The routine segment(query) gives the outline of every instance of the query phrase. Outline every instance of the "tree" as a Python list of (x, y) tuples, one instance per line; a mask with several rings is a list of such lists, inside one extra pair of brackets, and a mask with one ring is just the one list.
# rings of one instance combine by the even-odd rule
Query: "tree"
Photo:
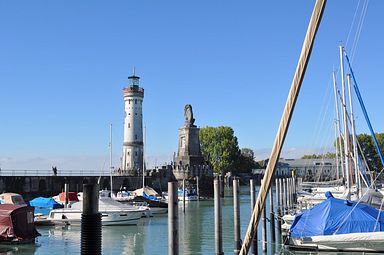
[(199, 132), (200, 144), (202, 153), (205, 159), (211, 163), (215, 172), (218, 173), (233, 170), (240, 155), (240, 151), (238, 145), (237, 139), (232, 128), (224, 126), (220, 126), (218, 127), (209, 127), (201, 128)]
[(242, 148), (240, 152), (239, 159), (238, 157), (236, 168), (238, 172), (246, 173), (247, 172), (251, 172), (253, 168), (258, 168), (258, 164), (259, 163), (255, 162), (254, 155), (254, 153), (252, 149), (246, 148)]
[[(364, 134), (360, 134), (356, 136), (361, 147), (363, 154), (365, 157), (370, 170), (379, 171), (383, 168), (378, 152), (374, 143), (373, 137), (370, 135)], [(382, 149), (384, 145), (384, 133), (380, 133), (380, 134), (376, 133), (376, 138), (377, 138), (380, 149)]]

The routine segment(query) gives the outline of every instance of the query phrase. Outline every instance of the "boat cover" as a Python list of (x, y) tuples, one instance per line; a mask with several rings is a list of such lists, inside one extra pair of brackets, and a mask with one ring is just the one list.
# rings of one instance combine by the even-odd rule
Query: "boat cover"
[(369, 205), (375, 208), (379, 209), (384, 210), (383, 198), (383, 194), (380, 193), (380, 192), (373, 189), (368, 189), (370, 190), (363, 190), (363, 194), (364, 194), (360, 199), (360, 203), (368, 204)]
[(145, 193), (146, 195), (151, 196), (157, 196), (159, 195), (153, 188), (146, 186), (143, 188), (141, 188), (136, 190), (132, 192), (134, 195), (141, 196)]
[(35, 214), (37, 214), (48, 215), (51, 210), (54, 209), (61, 208), (64, 206), (56, 201), (52, 198), (38, 197), (34, 199), (30, 201), (29, 200), (29, 204), (34, 207), (35, 207)]
[[(68, 192), (68, 201), (73, 202), (78, 202), (79, 200), (76, 192)], [(65, 192), (61, 192), (59, 195), (59, 201), (61, 202), (65, 202)]]
[(338, 234), (359, 233), (384, 231), (384, 214), (379, 212), (379, 210), (365, 204), (353, 202), (346, 200), (334, 198), (329, 192), (325, 201), (299, 214), (297, 214), (290, 229), (290, 237), (295, 238)]
[(34, 208), (29, 206), (24, 206), (8, 204), (2, 204), (0, 207), (0, 242), (5, 241), (15, 241), (16, 238), (19, 241), (24, 241), (31, 240), (40, 235), (36, 230), (34, 224)]

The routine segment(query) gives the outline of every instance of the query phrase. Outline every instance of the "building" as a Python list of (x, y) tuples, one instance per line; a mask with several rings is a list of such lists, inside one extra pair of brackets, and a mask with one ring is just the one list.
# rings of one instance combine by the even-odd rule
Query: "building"
[(144, 89), (138, 86), (140, 78), (134, 74), (128, 78), (129, 83), (127, 87), (123, 89), (125, 107), (124, 130), (124, 134), (123, 153), (121, 163), (121, 171), (130, 175), (136, 175), (142, 171), (143, 167), (143, 121), (142, 108), (144, 96)]
[(307, 181), (322, 181), (333, 180), (337, 178), (337, 171), (336, 160), (327, 158), (319, 159), (286, 159), (280, 158), (278, 163), (276, 167), (275, 175), (279, 177), (288, 177), (292, 176), (292, 171), (294, 171), (295, 176), (300, 177)]

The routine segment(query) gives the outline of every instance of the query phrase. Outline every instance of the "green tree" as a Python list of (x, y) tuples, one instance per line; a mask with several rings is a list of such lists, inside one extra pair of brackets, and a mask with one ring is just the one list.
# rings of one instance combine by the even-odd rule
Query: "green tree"
[(215, 172), (218, 173), (233, 170), (236, 165), (240, 152), (237, 139), (232, 128), (224, 126), (217, 127), (209, 127), (201, 128), (199, 132), (200, 144), (202, 153), (205, 159), (211, 163)]
[[(381, 161), (372, 136), (367, 134), (358, 134), (357, 137), (363, 153), (367, 161), (368, 167), (369, 165), (370, 170), (379, 171), (383, 168)], [(376, 137), (380, 148), (382, 151), (384, 144), (384, 133), (376, 133)]]
[(254, 153), (252, 149), (246, 148), (242, 148), (240, 152), (240, 154), (237, 161), (236, 170), (239, 172), (244, 173), (251, 172), (253, 168), (258, 168), (258, 164), (259, 163), (255, 162), (254, 156)]

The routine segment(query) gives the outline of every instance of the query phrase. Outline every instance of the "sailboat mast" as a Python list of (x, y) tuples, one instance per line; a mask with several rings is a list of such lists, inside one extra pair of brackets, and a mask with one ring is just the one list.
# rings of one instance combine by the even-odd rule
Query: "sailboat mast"
[[(337, 95), (337, 88), (335, 72), (334, 71), (332, 76), (333, 78), (334, 93), (335, 101), (336, 114), (335, 127), (337, 129), (336, 133), (337, 131), (336, 139), (337, 137), (336, 146), (336, 153), (337, 167), (339, 162), (338, 156), (338, 153), (340, 153), (340, 161), (342, 177), (345, 178), (344, 169), (344, 164), (343, 153), (341, 143), (342, 139), (340, 125), (340, 119), (339, 106), (338, 102), (339, 102)], [(337, 178), (339, 178), (339, 168), (337, 168)]]
[(112, 157), (112, 124), (110, 124), (110, 140), (109, 144), (110, 160), (110, 178), (111, 192), (111, 196), (113, 192), (113, 177), (112, 179), (113, 174)]
[(346, 186), (347, 190), (347, 199), (350, 199), (350, 187), (349, 164), (349, 159), (348, 148), (349, 140), (348, 125), (347, 118), (346, 101), (345, 82), (343, 56), (344, 47), (340, 45), (339, 47), (340, 53), (340, 62), (342, 90), (342, 99), (343, 115), (344, 135), (344, 147), (345, 167)]
[(357, 193), (360, 198), (361, 186), (361, 180), (359, 174), (358, 157), (358, 153), (356, 141), (356, 137), (355, 122), (353, 110), (352, 96), (351, 79), (351, 75), (349, 74), (348, 73), (347, 78), (349, 95), (350, 113), (352, 138), (353, 150), (354, 157), (353, 158), (354, 165), (355, 171), (355, 175), (357, 190), (356, 195)]

